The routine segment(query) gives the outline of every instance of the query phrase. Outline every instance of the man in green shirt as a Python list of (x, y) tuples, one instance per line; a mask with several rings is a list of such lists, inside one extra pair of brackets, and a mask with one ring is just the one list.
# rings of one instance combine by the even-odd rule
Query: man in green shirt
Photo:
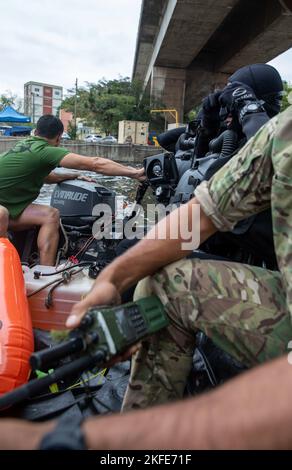
[(8, 228), (14, 231), (24, 230), (36, 225), (40, 227), (38, 238), (38, 246), (40, 253), (40, 263), (44, 265), (54, 265), (59, 238), (59, 214), (57, 209), (44, 205), (32, 204), (39, 194), (41, 188), (44, 183), (57, 183), (66, 179), (74, 179), (77, 175), (58, 175), (51, 171), (58, 166), (74, 169), (90, 171), (110, 176), (124, 176), (133, 178), (140, 181), (144, 179), (144, 169), (136, 169), (99, 157), (87, 157), (71, 153), (67, 149), (59, 147), (64, 128), (62, 122), (57, 118), (51, 115), (44, 115), (38, 120), (35, 135), (17, 143), (14, 148), (0, 155), (0, 236), (5, 236)]

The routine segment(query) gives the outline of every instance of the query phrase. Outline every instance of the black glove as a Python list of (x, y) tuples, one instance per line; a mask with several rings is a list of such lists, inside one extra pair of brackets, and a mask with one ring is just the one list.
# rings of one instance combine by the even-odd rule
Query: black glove
[(220, 104), (221, 108), (226, 108), (229, 113), (240, 110), (247, 102), (258, 101), (256, 96), (252, 88), (245, 84), (240, 82), (234, 82), (227, 85), (223, 90), (218, 100)]
[(183, 139), (179, 142), (179, 149), (184, 151), (189, 150), (194, 148), (196, 139), (192, 137), (187, 137)]
[(219, 114), (220, 108), (219, 97), (221, 96), (222, 90), (211, 94), (204, 98), (202, 104), (202, 120), (201, 120), (203, 128), (212, 132), (218, 128), (220, 124), (220, 119)]

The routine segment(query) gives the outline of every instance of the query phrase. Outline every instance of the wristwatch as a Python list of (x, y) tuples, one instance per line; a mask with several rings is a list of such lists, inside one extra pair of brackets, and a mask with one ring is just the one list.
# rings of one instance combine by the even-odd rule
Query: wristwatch
[(251, 102), (247, 102), (242, 108), (239, 113), (239, 120), (240, 124), (242, 124), (243, 118), (248, 114), (252, 114), (262, 112), (264, 112), (264, 109), (261, 101), (249, 101)]
[(54, 430), (46, 434), (42, 439), (39, 446), (39, 450), (85, 450), (87, 449), (84, 436), (81, 427), (83, 421), (83, 417), (81, 416), (76, 417), (71, 414), (64, 414), (58, 421), (56, 426)]

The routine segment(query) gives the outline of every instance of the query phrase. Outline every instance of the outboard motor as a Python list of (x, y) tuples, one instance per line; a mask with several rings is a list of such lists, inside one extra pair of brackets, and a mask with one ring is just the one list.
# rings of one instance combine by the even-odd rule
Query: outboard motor
[(51, 201), (50, 205), (58, 209), (63, 222), (70, 225), (71, 223), (76, 226), (82, 226), (94, 222), (95, 218), (92, 214), (94, 206), (98, 204), (108, 204), (114, 213), (115, 211), (115, 201), (116, 193), (103, 186), (82, 181), (74, 180), (70, 180), (56, 185), (51, 197)]
[(63, 250), (62, 255), (67, 257), (74, 256), (79, 253), (82, 253), (82, 260), (95, 261), (97, 257), (105, 263), (109, 262), (114, 256), (114, 252), (115, 240), (109, 240), (105, 239), (99, 240), (94, 239), (93, 234), (93, 225), (96, 221), (98, 217), (93, 214), (93, 210), (96, 205), (105, 204), (109, 206), (113, 215), (116, 213), (116, 193), (113, 191), (100, 185), (90, 183), (83, 181), (73, 180), (60, 183), (55, 188), (51, 198), (51, 206), (57, 208), (60, 213), (62, 225), (63, 238), (60, 243), (67, 247)]

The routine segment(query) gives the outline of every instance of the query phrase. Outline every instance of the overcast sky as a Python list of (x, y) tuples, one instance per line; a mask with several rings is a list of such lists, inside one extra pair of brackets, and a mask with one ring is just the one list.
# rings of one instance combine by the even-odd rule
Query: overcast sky
[(272, 61), (271, 60), (270, 64), (277, 68), (281, 75), (283, 79), (291, 83), (292, 83), (292, 47), (291, 49), (283, 54), (282, 54)]
[[(131, 76), (136, 42), (141, 0), (10, 0), (1, 4), (0, 81), (0, 93), (10, 90), (22, 97), (23, 93), (23, 84), (28, 81), (39, 81), (63, 86), (65, 91), (73, 85), (77, 76), (81, 85), (87, 80), (95, 82), (102, 78), (116, 78), (120, 76)], [(274, 62), (284, 78), (292, 82), (292, 49)]]
[(72, 87), (77, 76), (81, 85), (86, 81), (96, 82), (103, 77), (116, 79), (119, 75), (131, 77), (141, 4), (140, 0), (10, 0), (1, 5), (0, 74), (0, 93), (8, 89), (23, 96), (23, 84), (28, 81), (38, 81), (62, 86), (66, 89)]

